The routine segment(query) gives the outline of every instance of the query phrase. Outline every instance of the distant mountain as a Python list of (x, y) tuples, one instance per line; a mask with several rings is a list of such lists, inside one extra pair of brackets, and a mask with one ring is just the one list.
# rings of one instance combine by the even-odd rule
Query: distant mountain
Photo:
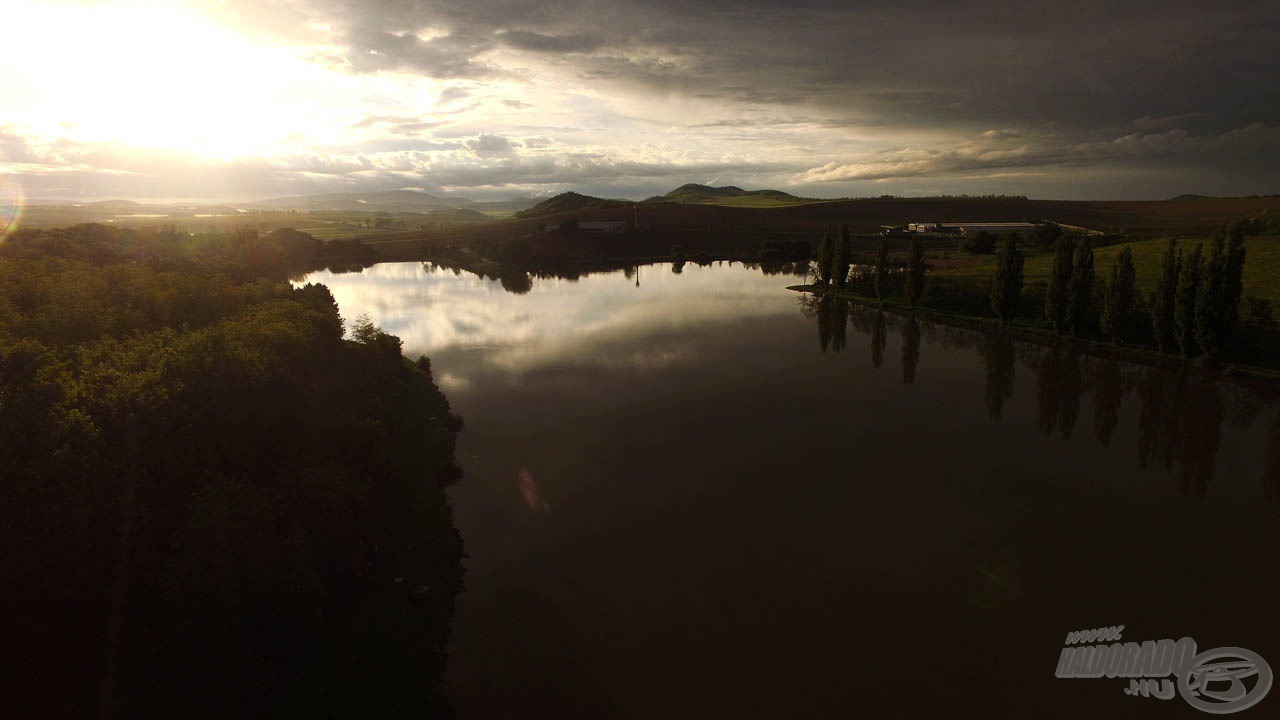
[(101, 201), (85, 203), (84, 207), (107, 211), (135, 211), (145, 206), (140, 203), (132, 201), (120, 199), (110, 199)]
[(703, 203), (714, 202), (728, 198), (757, 198), (779, 202), (800, 202), (804, 199), (782, 191), (765, 189), (748, 191), (736, 186), (715, 187), (690, 183), (681, 186), (661, 197), (651, 198), (645, 202), (656, 201), (662, 201), (688, 203)]
[(584, 195), (574, 192), (566, 192), (543, 201), (514, 215), (518, 218), (529, 218), (576, 210), (592, 208), (604, 208), (625, 207), (633, 204), (630, 200), (605, 199)]
[(517, 197), (506, 201), (480, 201), (469, 207), (479, 211), (486, 211), (513, 214), (532, 207), (539, 201), (535, 198), (530, 197), (522, 198)]
[(1210, 196), (1195, 194), (1184, 194), (1168, 199), (1171, 201), (1189, 201), (1196, 200), (1215, 199)]
[(270, 210), (330, 211), (349, 212), (425, 212), (473, 207), (477, 204), (470, 199), (441, 197), (414, 190), (388, 190), (390, 191), (333, 193), (276, 198), (251, 203), (245, 206), (249, 209)]
[(431, 221), (439, 222), (460, 223), (474, 223), (493, 222), (494, 218), (472, 209), (460, 208), (461, 209), (441, 210), (437, 210), (426, 213), (426, 218)]

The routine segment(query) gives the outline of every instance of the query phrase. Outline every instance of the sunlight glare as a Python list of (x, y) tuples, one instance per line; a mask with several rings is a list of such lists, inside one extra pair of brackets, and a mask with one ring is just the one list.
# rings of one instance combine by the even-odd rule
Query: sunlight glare
[(173, 3), (139, 1), (96, 4), (44, 4), (19, 0), (13, 14), (28, 32), (12, 34), (0, 53), (0, 65), (18, 69), (23, 83), (4, 102), (9, 117), (31, 107), (43, 116), (22, 118), (37, 125), (68, 127), (78, 140), (117, 142), (134, 147), (179, 148), (208, 157), (229, 157), (274, 151), (291, 137), (306, 135), (317, 114), (299, 112), (292, 106), (303, 85), (323, 88), (323, 69), (305, 62), (294, 49), (262, 47)]
[(17, 230), (20, 222), (25, 200), (23, 189), (20, 183), (16, 180), (6, 175), (0, 174), (0, 242), (6, 239), (8, 235)]

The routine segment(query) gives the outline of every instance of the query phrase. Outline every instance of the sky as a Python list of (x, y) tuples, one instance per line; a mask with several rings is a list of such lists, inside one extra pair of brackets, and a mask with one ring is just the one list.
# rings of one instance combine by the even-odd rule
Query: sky
[(688, 182), (783, 190), (808, 197), (1002, 193), (1066, 199), (1158, 199), (1183, 194), (1280, 194), (1280, 9), (1266, 2), (915, 0), (870, 1), (648, 0), (5, 0), (6, 39), (0, 44), (0, 193), (38, 200), (243, 201), (290, 195), (411, 188), (486, 201), (567, 192), (642, 199)]

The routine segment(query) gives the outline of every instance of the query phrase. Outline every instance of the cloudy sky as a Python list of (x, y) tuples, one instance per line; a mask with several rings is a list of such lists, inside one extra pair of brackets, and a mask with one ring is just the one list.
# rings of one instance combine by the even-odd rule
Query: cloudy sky
[(5, 0), (6, 40), (0, 44), (0, 184), (35, 199), (238, 200), (328, 191), (418, 188), (482, 199), (551, 194), (571, 189), (590, 194), (642, 198), (688, 182), (777, 188), (815, 197), (1002, 192), (1052, 198), (1161, 198), (1183, 193), (1280, 194), (1280, 10), (1265, 2), (1106, 1), (808, 0), (203, 0)]

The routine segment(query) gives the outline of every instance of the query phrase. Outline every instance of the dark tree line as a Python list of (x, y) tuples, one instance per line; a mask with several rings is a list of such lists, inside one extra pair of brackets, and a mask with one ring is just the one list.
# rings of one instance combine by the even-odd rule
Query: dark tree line
[(433, 688), (442, 671), (453, 603), (461, 578), (461, 545), (443, 487), (459, 478), (453, 447), (460, 424), (432, 379), (430, 362), (405, 360), (399, 339), (364, 321), (351, 327), (351, 340), (327, 287), (291, 287), (287, 273), (316, 249), (305, 233), (194, 236), (173, 232), (135, 232), (90, 225), (64, 230), (19, 232), (0, 246), (0, 520), (9, 688), (5, 709), (14, 717), (177, 717), (381, 715), (440, 710)]
[(1239, 307), (1243, 288), (1242, 278), (1246, 255), (1243, 232), (1237, 224), (1227, 232), (1220, 232), (1213, 241), (1206, 259), (1202, 242), (1198, 243), (1189, 255), (1184, 257), (1175, 240), (1171, 240), (1162, 260), (1160, 280), (1151, 298), (1153, 333), (1162, 352), (1171, 352), (1175, 345), (1186, 358), (1200, 354), (1215, 358), (1230, 343), (1238, 327)]
[[(1216, 357), (1229, 347), (1238, 330), (1245, 258), (1244, 223), (1235, 223), (1217, 234), (1206, 253), (1202, 242), (1186, 255), (1175, 240), (1171, 240), (1162, 260), (1160, 276), (1147, 304), (1154, 339), (1161, 352), (1180, 351), (1183, 355)], [(1137, 303), (1136, 276), (1132, 248), (1124, 247), (1115, 257), (1108, 276), (1098, 292), (1092, 238), (1062, 234), (1055, 237), (1053, 262), (1042, 305), (1043, 317), (1057, 333), (1079, 337), (1089, 335), (1095, 320), (1095, 296), (1100, 298), (1101, 310), (1096, 316), (1098, 330), (1118, 345), (1136, 333), (1133, 324)], [(1017, 249), (1017, 238), (1011, 234), (1003, 239), (991, 285), (990, 306), (1002, 323), (1008, 325), (1016, 314), (1022, 291), (1022, 255)]]
[(1010, 324), (1019, 304), (1023, 287), (1024, 268), (1025, 256), (1018, 250), (1016, 238), (1011, 235), (1005, 237), (998, 253), (996, 270), (993, 278), (990, 299), (991, 308), (1004, 325)]

